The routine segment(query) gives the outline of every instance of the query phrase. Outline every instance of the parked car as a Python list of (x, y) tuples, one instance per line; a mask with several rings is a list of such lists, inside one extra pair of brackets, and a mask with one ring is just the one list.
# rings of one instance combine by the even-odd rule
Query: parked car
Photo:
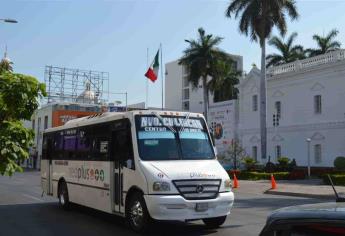
[(334, 235), (336, 236), (345, 235), (345, 202), (334, 202), (332, 203), (310, 204), (283, 208), (273, 212), (268, 218), (265, 226), (259, 236), (327, 236)]

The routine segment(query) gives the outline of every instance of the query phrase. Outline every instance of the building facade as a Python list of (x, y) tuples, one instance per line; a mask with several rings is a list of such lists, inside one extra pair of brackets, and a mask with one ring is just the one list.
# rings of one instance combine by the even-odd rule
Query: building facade
[[(308, 154), (311, 166), (322, 167), (331, 167), (335, 158), (339, 156), (345, 156), (345, 109), (343, 103), (345, 99), (345, 50), (341, 50), (267, 69), (267, 153), (274, 163), (278, 157), (285, 156), (296, 160), (298, 166), (308, 166)], [(260, 70), (254, 67), (248, 75), (241, 82), (239, 86), (239, 118), (238, 129), (239, 139), (248, 154), (259, 162), (266, 163), (268, 159), (261, 159), (259, 122), (260, 80)]]
[[(345, 100), (345, 50), (339, 50), (322, 55), (274, 67), (267, 70), (267, 157), (262, 160), (260, 144), (260, 92), (260, 70), (254, 66), (245, 77), (240, 79), (239, 90), (239, 97), (234, 108), (234, 103), (228, 104), (224, 109), (224, 103), (219, 117), (225, 115), (224, 110), (231, 110), (235, 111), (228, 118), (221, 118), (229, 123), (232, 130), (228, 130), (228, 137), (236, 139), (246, 151), (247, 155), (264, 164), (270, 160), (275, 163), (278, 157), (285, 156), (296, 161), (298, 166), (307, 166), (309, 157), (311, 166), (320, 167), (332, 167), (334, 159), (338, 156), (345, 156), (345, 109), (343, 104)], [(192, 90), (190, 85), (184, 79), (186, 75), (182, 67), (175, 62), (171, 62), (166, 65), (168, 73), (166, 80), (166, 109), (181, 110), (187, 110), (195, 112), (203, 112), (202, 99), (202, 89)], [(210, 114), (216, 106), (210, 96)], [(210, 115), (208, 122), (212, 129), (215, 121)], [(225, 149), (224, 143), (217, 145), (218, 149)], [(235, 119), (231, 123), (229, 119)], [(217, 108), (215, 114), (217, 119)]]
[[(184, 69), (184, 67), (178, 64), (178, 60), (165, 64), (166, 69), (165, 84), (165, 108), (168, 110), (178, 110), (198, 112), (203, 113), (204, 109), (203, 102), (203, 95), (202, 84), (201, 82), (195, 90), (192, 86), (187, 80), (188, 74), (187, 70)], [(230, 55), (234, 61), (234, 66), (237, 70), (242, 71), (243, 69), (243, 57), (236, 55)], [(213, 96), (210, 92), (209, 97), (209, 101), (211, 107), (213, 104)]]

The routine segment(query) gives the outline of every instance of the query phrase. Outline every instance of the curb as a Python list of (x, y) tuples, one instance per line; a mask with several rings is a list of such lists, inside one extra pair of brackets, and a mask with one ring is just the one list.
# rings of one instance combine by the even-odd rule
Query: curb
[(329, 195), (311, 194), (306, 193), (288, 192), (281, 192), (269, 189), (265, 191), (262, 193), (267, 194), (275, 195), (286, 196), (299, 197), (312, 198), (321, 199), (330, 200), (334, 200), (335, 198), (335, 196), (333, 195)]

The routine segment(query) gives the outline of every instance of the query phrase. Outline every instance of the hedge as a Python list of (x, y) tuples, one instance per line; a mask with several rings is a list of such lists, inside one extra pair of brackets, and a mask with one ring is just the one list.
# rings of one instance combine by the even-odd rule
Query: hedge
[[(334, 185), (340, 185), (345, 186), (345, 174), (331, 174), (330, 176)], [(323, 182), (326, 184), (330, 184), (330, 182), (328, 178), (328, 175), (326, 174), (322, 176)]]
[(290, 172), (277, 172), (271, 173), (259, 172), (250, 172), (242, 171), (244, 172), (240, 172), (237, 177), (242, 180), (270, 180), (272, 173), (274, 177), (275, 179), (276, 180), (285, 180), (289, 179)]

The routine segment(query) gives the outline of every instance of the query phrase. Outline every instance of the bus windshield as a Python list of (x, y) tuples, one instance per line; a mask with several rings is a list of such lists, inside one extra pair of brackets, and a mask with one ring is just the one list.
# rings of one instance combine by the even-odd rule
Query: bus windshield
[(135, 119), (136, 125), (138, 143), (139, 155), (142, 160), (190, 160), (213, 159), (215, 158), (213, 149), (204, 120), (202, 118), (190, 117), (165, 116), (159, 117), (152, 115), (136, 115)]

